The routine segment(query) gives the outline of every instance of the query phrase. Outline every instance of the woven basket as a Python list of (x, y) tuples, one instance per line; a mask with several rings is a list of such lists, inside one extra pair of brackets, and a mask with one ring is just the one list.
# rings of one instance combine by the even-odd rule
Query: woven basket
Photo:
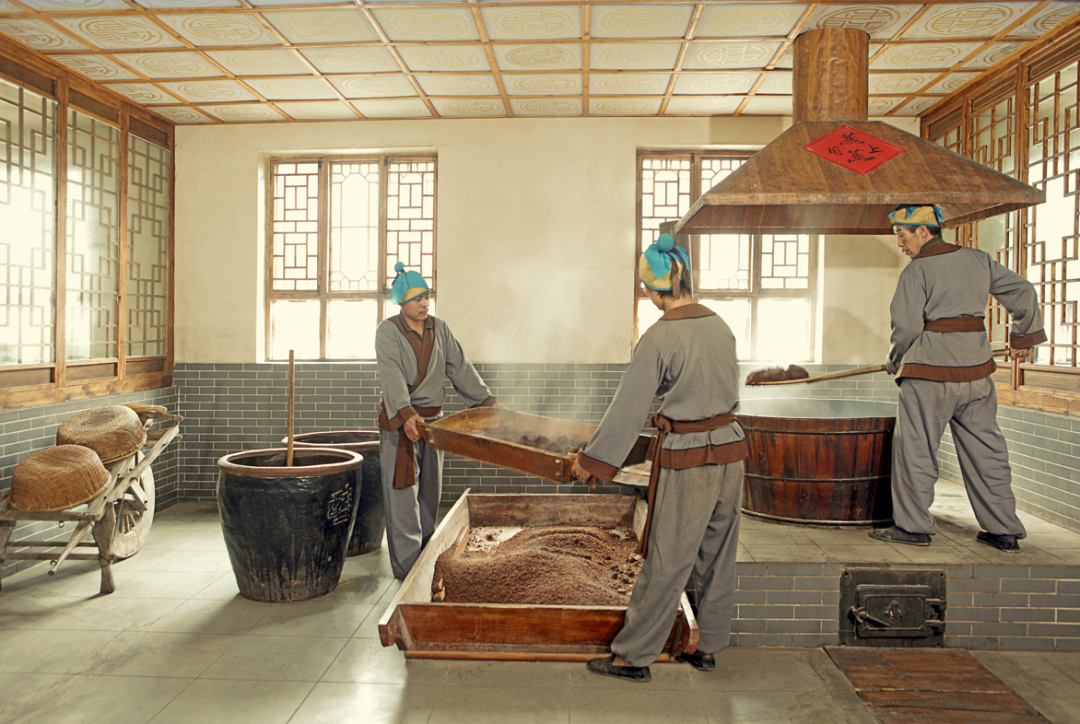
[(106, 405), (78, 413), (69, 418), (59, 426), (56, 438), (57, 445), (79, 445), (89, 448), (97, 453), (103, 463), (107, 464), (121, 459), (138, 451), (146, 442), (146, 431), (136, 412), (125, 405)]
[(130, 408), (138, 414), (151, 413), (167, 413), (167, 409), (165, 406), (157, 405), (135, 404), (126, 404), (123, 406)]
[(48, 511), (64, 510), (90, 501), (104, 488), (110, 476), (97, 454), (89, 448), (77, 445), (61, 445), (33, 453), (16, 465), (12, 475), (9, 502), (13, 509)]

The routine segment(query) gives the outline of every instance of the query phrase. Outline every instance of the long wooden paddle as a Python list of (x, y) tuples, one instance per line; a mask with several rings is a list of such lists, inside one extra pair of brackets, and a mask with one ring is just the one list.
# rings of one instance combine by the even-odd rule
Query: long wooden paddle
[[(886, 365), (877, 365), (879, 366), (860, 367), (842, 371), (819, 374), (797, 379), (769, 381), (746, 382), (746, 386), (783, 385), (816, 382), (826, 380), (886, 371)], [(1006, 349), (993, 350), (993, 357), (1004, 356), (1009, 351)]]

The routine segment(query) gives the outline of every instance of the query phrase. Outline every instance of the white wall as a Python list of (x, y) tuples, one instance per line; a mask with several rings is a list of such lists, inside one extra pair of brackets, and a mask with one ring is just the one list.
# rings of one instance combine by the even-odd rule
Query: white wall
[[(261, 169), (264, 155), (306, 151), (436, 151), (439, 157), (437, 263), (439, 316), (447, 319), (471, 358), (477, 362), (618, 363), (630, 360), (635, 256), (636, 152), (638, 148), (700, 147), (753, 148), (766, 144), (791, 123), (784, 118), (588, 119), (482, 119), (178, 127), (176, 147), (176, 362), (230, 363), (263, 360)], [(829, 363), (879, 363), (888, 347), (888, 304), (902, 260), (887, 237), (831, 237), (825, 241), (823, 361)]]

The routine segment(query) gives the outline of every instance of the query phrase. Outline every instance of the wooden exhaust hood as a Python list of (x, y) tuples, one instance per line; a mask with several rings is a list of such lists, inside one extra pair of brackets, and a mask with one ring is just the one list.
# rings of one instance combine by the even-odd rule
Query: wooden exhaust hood
[(794, 42), (793, 125), (704, 195), (691, 208), (673, 228), (676, 234), (756, 233), (891, 234), (888, 213), (901, 203), (938, 204), (944, 211), (946, 229), (1044, 202), (1044, 192), (883, 122), (867, 121), (869, 36), (862, 30), (822, 29), (800, 34)]

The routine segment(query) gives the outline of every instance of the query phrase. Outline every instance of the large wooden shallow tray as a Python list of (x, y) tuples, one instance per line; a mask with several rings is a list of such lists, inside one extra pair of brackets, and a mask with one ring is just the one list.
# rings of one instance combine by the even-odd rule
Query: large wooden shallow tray
[[(437, 558), (447, 549), (467, 541), (470, 527), (524, 527), (528, 525), (588, 525), (609, 528), (628, 527), (641, 534), (647, 505), (636, 496), (610, 495), (522, 495), (472, 494), (467, 490), (444, 518), (378, 623), (383, 646), (397, 645), (408, 658), (581, 661), (610, 653), (610, 644), (624, 623), (625, 607), (552, 605), (432, 603), (432, 581)], [(658, 661), (671, 661), (679, 652), (696, 650), (699, 628), (684, 593), (665, 648)]]
[[(470, 459), (495, 465), (556, 482), (570, 482), (577, 449), (586, 445), (596, 428), (590, 425), (512, 411), (507, 409), (491, 407), (478, 407), (459, 412), (421, 426), (425, 440), (432, 448)], [(535, 438), (539, 434), (553, 440), (566, 436), (573, 444), (573, 452), (565, 454), (554, 453), (517, 442), (525, 434)], [(641, 435), (623, 465), (634, 465), (644, 461), (651, 436)]]

